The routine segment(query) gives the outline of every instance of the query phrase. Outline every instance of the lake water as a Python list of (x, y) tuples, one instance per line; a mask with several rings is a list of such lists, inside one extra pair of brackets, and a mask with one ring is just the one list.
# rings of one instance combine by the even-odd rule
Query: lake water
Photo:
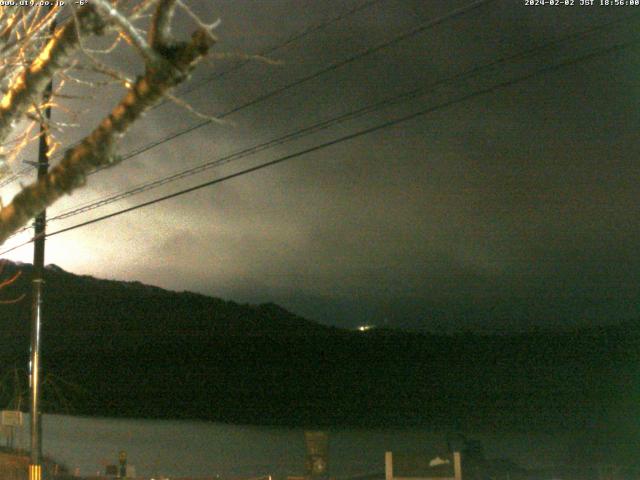
[[(43, 452), (66, 464), (72, 471), (78, 468), (83, 475), (103, 473), (105, 464), (116, 464), (119, 450), (126, 450), (131, 465), (135, 465), (137, 474), (141, 476), (186, 476), (201, 477), (212, 476), (249, 478), (261, 475), (302, 475), (305, 455), (304, 433), (302, 429), (293, 429), (231, 425), (193, 421), (169, 421), (78, 417), (57, 415), (45, 415), (43, 421)], [(346, 429), (329, 431), (329, 472), (337, 477), (384, 471), (384, 452), (388, 450), (399, 452), (424, 451), (435, 456), (445, 445), (445, 434), (426, 430), (414, 429), (387, 429), (369, 430)], [(488, 434), (467, 435), (481, 440), (488, 458), (509, 458), (524, 466), (535, 466), (566, 463), (571, 438), (567, 436), (549, 435)], [(28, 416), (25, 416), (25, 424), (16, 434), (16, 446), (28, 447)]]

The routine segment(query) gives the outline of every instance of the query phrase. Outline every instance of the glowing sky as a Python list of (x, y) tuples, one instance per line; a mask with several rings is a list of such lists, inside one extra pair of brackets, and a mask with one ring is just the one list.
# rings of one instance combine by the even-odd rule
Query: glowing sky
[[(363, 323), (446, 330), (470, 326), (491, 331), (634, 318), (640, 314), (640, 263), (636, 254), (640, 232), (638, 138), (640, 86), (640, 48), (633, 46), (598, 56), (453, 105), (405, 123), (225, 183), (55, 237), (47, 241), (47, 260), (73, 272), (117, 279), (137, 280), (175, 290), (192, 290), (241, 302), (274, 301), (297, 313), (330, 324), (353, 326)], [(229, 123), (206, 126), (91, 177), (87, 188), (50, 209), (50, 216), (83, 201), (101, 197), (241, 149), (396, 94), (434, 82), (566, 35), (620, 19), (616, 25), (557, 45), (411, 101), (105, 207), (49, 226), (52, 231), (356, 131), (614, 44), (633, 41), (639, 10), (628, 7), (525, 7), (520, 0), (494, 2), (228, 117)], [(203, 84), (204, 80), (237, 64), (238, 60), (213, 60), (200, 68), (188, 86), (201, 86), (183, 97), (205, 114), (218, 114), (472, 2), (441, 0), (382, 0), (272, 54), (281, 66), (256, 61), (222, 78)], [(257, 53), (361, 3), (356, 1), (194, 0), (190, 4), (207, 19), (222, 18), (216, 52)], [(201, 121), (178, 107), (168, 104), (149, 113), (122, 145), (125, 153)], [(118, 96), (116, 89), (102, 89), (93, 99), (72, 104), (81, 114), (82, 127), (69, 133), (70, 140), (95, 123)], [(12, 260), (32, 261), (31, 246), (9, 253)], [(15, 185), (1, 192), (5, 204), (15, 192)]]

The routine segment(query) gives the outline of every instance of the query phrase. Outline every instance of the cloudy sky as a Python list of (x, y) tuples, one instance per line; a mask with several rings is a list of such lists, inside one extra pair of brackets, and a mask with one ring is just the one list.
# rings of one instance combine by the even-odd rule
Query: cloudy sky
[[(356, 55), (361, 57), (223, 118), (227, 123), (204, 126), (129, 159), (116, 168), (91, 176), (87, 187), (51, 208), (48, 216), (224, 156), (421, 87), (423, 94), (146, 192), (49, 225), (50, 232), (419, 112), (427, 113), (266, 169), (48, 239), (47, 261), (79, 274), (144, 282), (175, 290), (190, 290), (242, 302), (272, 301), (316, 321), (348, 327), (366, 323), (432, 330), (471, 328), (494, 331), (624, 320), (640, 316), (639, 207), (640, 43), (636, 32), (640, 7), (526, 6), (524, 0), (466, 1), (440, 0), (222, 0), (191, 0), (190, 4), (205, 20), (221, 19), (215, 53), (233, 54), (206, 62), (181, 90), (183, 98), (204, 114), (220, 115)], [(202, 121), (169, 103), (148, 114), (123, 142), (121, 152), (128, 153)], [(121, 94), (116, 88), (100, 88), (89, 99), (67, 105), (80, 114), (81, 126), (62, 136), (69, 143), (95, 124)], [(279, 45), (269, 56), (281, 64), (239, 60), (241, 54), (256, 54)], [(365, 56), (360, 53), (426, 25), (420, 32)], [(32, 261), (32, 245), (8, 253), (9, 260)], [(6, 204), (20, 186), (15, 182), (1, 191)], [(136, 58), (120, 51), (114, 61), (136, 65)], [(317, 25), (325, 25), (287, 44), (287, 39)], [(6, 248), (28, 239), (28, 235), (7, 241)], [(189, 23), (181, 16), (178, 27), (185, 33)]]

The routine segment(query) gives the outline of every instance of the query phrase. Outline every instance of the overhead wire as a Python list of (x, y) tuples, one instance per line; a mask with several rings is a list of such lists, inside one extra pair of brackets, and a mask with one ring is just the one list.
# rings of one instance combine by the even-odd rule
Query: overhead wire
[[(267, 100), (298, 86), (308, 82), (356, 61), (417, 35), (446, 21), (451, 20), (496, 0), (478, 0), (463, 7), (455, 9), (445, 14), (404, 33), (394, 37), (373, 47), (368, 48), (339, 62), (334, 63), (311, 74), (255, 98), (243, 104), (226, 111), (216, 116), (217, 119), (223, 119), (233, 114)], [(211, 124), (215, 121), (207, 119), (141, 147), (121, 157), (123, 162), (148, 151), (156, 147)], [(89, 173), (90, 176), (110, 167), (101, 167)]]
[[(79, 206), (72, 207), (49, 219), (49, 221), (55, 221), (77, 215), (131, 196), (204, 171), (209, 168), (240, 159), (276, 145), (279, 145), (324, 129), (343, 121), (357, 117), (395, 103), (403, 101), (424, 94), (424, 90), (433, 89), (440, 85), (449, 83), (473, 76), (482, 71), (512, 60), (526, 57), (560, 43), (564, 43), (584, 36), (638, 16), (634, 15), (602, 24), (577, 32), (573, 32), (527, 50), (511, 55), (504, 56), (488, 63), (436, 82), (427, 86), (412, 90), (364, 107), (359, 109), (296, 131), (269, 141), (225, 156), (159, 179), (141, 184), (129, 190), (88, 202)], [(26, 225), (9, 238), (13, 237), (31, 228)]]
[[(622, 51), (635, 46), (640, 42), (640, 38), (634, 38), (633, 40), (597, 49), (578, 57), (539, 69), (521, 76), (492, 85), (441, 103), (437, 105), (428, 107), (406, 115), (389, 120), (377, 125), (359, 130), (355, 132), (277, 158), (188, 188), (142, 203), (61, 229), (44, 235), (45, 238), (51, 237), (93, 224), (173, 198), (255, 172), (293, 159), (378, 131), (409, 121), (482, 95), (488, 94), (554, 71), (586, 61), (600, 56), (618, 51)], [(1, 252), (0, 256), (33, 242), (35, 237), (23, 243)]]
[(503, 56), (492, 61), (436, 81), (430, 84), (407, 91), (351, 111), (294, 131), (267, 141), (223, 156), (214, 160), (150, 181), (139, 184), (134, 187), (118, 193), (108, 195), (65, 210), (50, 218), (49, 221), (60, 220), (104, 206), (123, 199), (202, 172), (215, 167), (245, 158), (275, 146), (281, 145), (328, 128), (337, 124), (360, 117), (398, 103), (404, 102), (430, 93), (442, 85), (449, 85), (481, 74), (507, 62), (529, 57), (556, 45), (565, 43), (570, 40), (583, 37), (606, 27), (610, 27), (621, 21), (614, 21), (581, 31), (562, 36), (521, 52)]
[[(497, 0), (477, 0), (465, 6), (456, 9), (405, 32), (379, 44), (361, 51), (347, 58), (330, 65), (266, 93), (258, 96), (238, 106), (217, 115), (216, 119), (223, 119), (238, 112), (281, 94), (291, 89), (315, 79), (403, 41), (444, 23)], [(207, 119), (141, 147), (123, 156), (122, 161), (126, 160), (150, 150), (162, 144), (180, 137), (191, 132), (213, 123), (215, 119)], [(16, 177), (0, 182), (0, 189), (18, 179), (22, 171), (30, 171), (32, 167), (26, 167), (18, 173)], [(90, 175), (100, 172), (107, 167), (95, 169)]]
[[(256, 56), (266, 57), (287, 46), (317, 31), (322, 30), (332, 24), (340, 21), (358, 12), (370, 8), (383, 0), (368, 0), (343, 13), (318, 24), (310, 26), (302, 31), (291, 36), (283, 42), (259, 52)], [(213, 81), (224, 77), (229, 74), (239, 70), (248, 64), (252, 63), (252, 59), (249, 58), (226, 70), (212, 75), (197, 84), (189, 84), (181, 93), (182, 95), (190, 93)], [(170, 102), (166, 99), (161, 102), (153, 106), (152, 110)]]
[[(205, 120), (162, 138), (130, 152), (122, 157), (122, 160), (128, 160), (144, 153), (152, 149), (196, 130), (212, 123), (212, 120)], [(247, 107), (278, 94), (304, 82), (335, 69), (335, 64), (328, 68), (280, 88), (260, 97), (224, 113), (217, 117), (222, 119)], [(571, 40), (572, 38), (579, 37), (610, 26), (637, 18), (640, 14), (635, 14), (601, 25), (594, 27), (582, 32), (579, 32), (563, 37), (564, 40)], [(549, 44), (545, 44), (539, 49), (548, 48)], [(91, 174), (101, 171), (107, 167), (91, 172)], [(458, 12), (450, 12), (457, 17)], [(442, 19), (442, 18), (434, 20), (435, 23)], [(377, 47), (373, 48), (378, 51)], [(555, 43), (555, 41), (548, 43)]]
[[(478, 0), (460, 8), (455, 9), (415, 28), (392, 38), (382, 43), (364, 50), (340, 62), (335, 63), (316, 72), (254, 99), (244, 104), (222, 114), (217, 118), (223, 118), (262, 101), (331, 71), (411, 37), (423, 32), (428, 29), (441, 24), (446, 21), (457, 17), (496, 0)], [(212, 120), (206, 120), (156, 141), (123, 156), (122, 161), (127, 160), (194, 130), (210, 124)], [(266, 146), (262, 145), (229, 156), (233, 158), (240, 157), (262, 150)], [(363, 4), (358, 8), (353, 9), (344, 14), (340, 18), (358, 11), (366, 6), (371, 6), (380, 0), (372, 0)], [(318, 129), (329, 128), (330, 123), (323, 125), (318, 125), (305, 129), (309, 134)], [(176, 180), (190, 174), (191, 170), (172, 175)], [(26, 230), (31, 227), (24, 227), (15, 233), (12, 237)], [(274, 145), (280, 144), (284, 139), (278, 139), (270, 143)], [(292, 140), (302, 132), (298, 132), (290, 136), (285, 136)], [(367, 108), (354, 114), (361, 115), (367, 112)], [(88, 175), (96, 173), (104, 169), (97, 169)], [(300, 39), (305, 32), (295, 37)], [(49, 221), (59, 219), (59, 217), (53, 217)], [(204, 167), (195, 167), (196, 171)], [(160, 184), (168, 183), (161, 180)], [(151, 182), (155, 185), (159, 182)], [(335, 122), (341, 120), (331, 120)], [(229, 160), (228, 158), (221, 161)], [(0, 187), (4, 184), (0, 183)]]
[[(253, 62), (252, 58), (257, 57), (266, 57), (314, 33), (322, 30), (333, 24), (345, 19), (361, 11), (371, 7), (384, 0), (367, 0), (344, 12), (323, 21), (317, 24), (308, 26), (299, 32), (295, 33), (287, 38), (282, 42), (267, 48), (227, 69), (221, 72), (216, 73), (194, 84), (190, 84), (188, 88), (184, 89), (180, 94), (183, 95), (188, 94), (215, 80), (220, 79), (243, 68), (247, 65)], [(12, 183), (22, 176), (32, 171), (33, 167), (30, 165), (26, 165), (21, 169), (5, 179), (0, 180), (0, 189)], [(167, 98), (152, 106), (149, 111), (156, 109), (170, 102)], [(70, 144), (67, 148), (67, 150), (81, 143), (81, 139)], [(70, 17), (62, 18), (61, 23), (65, 22)], [(59, 153), (54, 158), (59, 158), (63, 155)]]
[[(435, 27), (497, 0), (477, 0), (465, 6), (458, 8), (403, 33), (372, 47), (368, 48), (340, 61), (334, 63), (317, 71), (255, 98), (243, 104), (226, 111), (216, 116), (216, 119), (223, 119), (238, 112), (281, 94), (298, 86), (325, 75), (368, 56), (374, 54)], [(208, 119), (151, 143), (126, 155), (121, 159), (126, 160), (139, 155), (160, 145), (208, 125), (212, 124), (215, 120)], [(107, 167), (94, 170), (92, 174), (103, 170)]]

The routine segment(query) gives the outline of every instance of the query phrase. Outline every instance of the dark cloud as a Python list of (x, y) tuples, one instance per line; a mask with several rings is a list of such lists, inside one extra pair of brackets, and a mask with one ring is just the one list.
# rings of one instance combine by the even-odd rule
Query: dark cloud
[[(370, 323), (450, 330), (458, 328), (513, 329), (637, 318), (640, 268), (634, 253), (639, 233), (637, 140), (640, 54), (632, 48), (599, 56), (451, 106), (428, 115), (235, 180), (56, 238), (47, 259), (73, 271), (117, 278), (137, 279), (177, 290), (188, 289), (242, 301), (275, 301), (310, 318), (345, 326)], [(520, 3), (502, 0), (231, 116), (232, 124), (207, 126), (93, 178), (86, 191), (66, 201), (65, 205), (129, 187), (257, 143), (419, 85), (423, 85), (561, 36), (629, 16), (630, 10), (599, 7), (525, 8)], [(466, 2), (384, 1), (272, 55), (285, 63), (279, 67), (255, 62), (186, 96), (194, 106), (210, 114), (219, 113), (442, 14)], [(109, 207), (116, 209), (324, 141), (504, 80), (631, 38), (633, 19), (606, 30), (598, 30), (461, 83), (444, 86), (422, 98), (368, 116)], [(220, 50), (257, 52), (316, 22), (352, 7), (356, 2), (225, 1), (193, 3), (203, 16), (222, 18)], [(134, 148), (198, 121), (173, 105), (153, 111), (137, 128), (124, 149)], [(217, 62), (200, 69), (194, 84), (234, 63)]]

